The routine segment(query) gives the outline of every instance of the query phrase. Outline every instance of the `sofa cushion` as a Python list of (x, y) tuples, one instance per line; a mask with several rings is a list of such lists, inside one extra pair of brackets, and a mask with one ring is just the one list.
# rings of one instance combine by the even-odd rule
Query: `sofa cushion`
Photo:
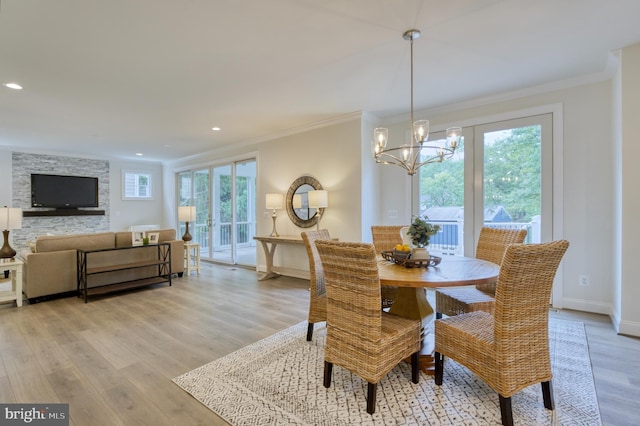
[(38, 253), (56, 251), (78, 249), (89, 250), (109, 248), (115, 247), (115, 234), (112, 232), (106, 232), (102, 233), (65, 235), (60, 236), (44, 236), (37, 238), (35, 243), (36, 247), (35, 252)]

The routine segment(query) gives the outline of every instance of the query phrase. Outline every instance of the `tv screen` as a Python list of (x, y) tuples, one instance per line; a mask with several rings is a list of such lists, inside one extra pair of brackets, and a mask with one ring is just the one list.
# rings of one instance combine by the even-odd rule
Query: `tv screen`
[(67, 176), (42, 174), (31, 174), (31, 207), (75, 208), (84, 207), (99, 207), (98, 192), (98, 178), (94, 177)]

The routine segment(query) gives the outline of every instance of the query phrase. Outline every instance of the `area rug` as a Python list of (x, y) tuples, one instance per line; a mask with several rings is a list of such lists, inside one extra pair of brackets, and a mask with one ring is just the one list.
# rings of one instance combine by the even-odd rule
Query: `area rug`
[[(317, 325), (312, 343), (305, 341), (307, 322), (303, 322), (217, 360), (175, 378), (175, 383), (232, 425), (493, 425), (501, 423), (498, 395), (468, 370), (450, 359), (446, 360), (443, 386), (435, 386), (432, 376), (421, 373), (419, 385), (410, 382), (410, 365), (402, 363), (379, 383), (375, 415), (366, 414), (366, 382), (338, 366), (334, 367), (331, 388), (323, 388), (323, 352), (326, 329)], [(550, 319), (550, 344), (553, 372), (553, 386), (556, 409), (552, 411), (544, 409), (540, 385), (531, 386), (511, 397), (515, 425), (601, 425), (601, 420), (594, 385), (584, 326), (581, 322)]]

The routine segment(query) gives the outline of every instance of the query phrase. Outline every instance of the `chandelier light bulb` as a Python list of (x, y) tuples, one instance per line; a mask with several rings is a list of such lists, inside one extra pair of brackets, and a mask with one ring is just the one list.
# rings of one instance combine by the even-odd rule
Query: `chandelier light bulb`
[(409, 145), (403, 145), (401, 150), (402, 156), (402, 161), (406, 163), (408, 162), (411, 157), (412, 151), (412, 147)]
[(380, 127), (381, 128), (378, 128), (374, 129), (374, 138), (376, 145), (377, 146), (381, 148), (379, 149), (384, 149), (386, 146), (388, 138), (388, 130), (389, 129)]
[(461, 137), (462, 129), (459, 127), (451, 127), (446, 130), (448, 146), (453, 149), (455, 150), (456, 149)]
[(417, 143), (422, 144), (427, 141), (429, 134), (429, 120), (419, 120), (414, 123), (414, 136)]

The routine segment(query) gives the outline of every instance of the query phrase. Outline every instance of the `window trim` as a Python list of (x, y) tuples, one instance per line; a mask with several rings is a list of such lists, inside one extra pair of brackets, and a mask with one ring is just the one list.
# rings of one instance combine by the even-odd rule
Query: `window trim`
[[(127, 201), (150, 201), (154, 200), (154, 188), (153, 181), (154, 177), (151, 171), (144, 170), (122, 169), (122, 200)], [(135, 176), (143, 175), (148, 177), (149, 183), (148, 196), (127, 196), (126, 189), (126, 183), (128, 175), (137, 175)]]

